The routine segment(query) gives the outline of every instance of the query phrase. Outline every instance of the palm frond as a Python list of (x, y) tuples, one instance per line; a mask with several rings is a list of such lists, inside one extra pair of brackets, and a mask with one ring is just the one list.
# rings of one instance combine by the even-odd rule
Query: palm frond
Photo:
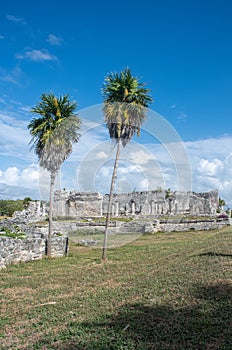
[(146, 118), (146, 111), (149, 105), (152, 101), (150, 94), (150, 90), (146, 88), (144, 83), (141, 83), (137, 77), (132, 76), (130, 69), (126, 68), (121, 73), (111, 73), (106, 76), (102, 90), (104, 102), (103, 105), (103, 110), (105, 121), (109, 131), (110, 137), (117, 142), (120, 138), (124, 146), (128, 143), (135, 133), (139, 136), (141, 125)]
[(39, 160), (41, 166), (51, 172), (57, 172), (62, 164), (72, 152), (72, 144), (78, 141), (80, 136), (79, 132), (81, 124), (80, 120), (75, 112), (77, 105), (76, 101), (70, 101), (67, 95), (56, 97), (51, 92), (50, 94), (41, 94), (41, 101), (36, 106), (31, 109), (32, 113), (38, 114), (39, 118), (33, 118), (28, 125), (28, 128), (32, 137), (30, 143), (32, 148), (34, 148)]

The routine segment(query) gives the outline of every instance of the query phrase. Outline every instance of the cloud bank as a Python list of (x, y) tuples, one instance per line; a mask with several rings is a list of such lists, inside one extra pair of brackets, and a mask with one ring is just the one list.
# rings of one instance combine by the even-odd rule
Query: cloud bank
[[(230, 208), (232, 204), (232, 152), (232, 137), (227, 136), (213, 138), (189, 142), (165, 143), (146, 141), (146, 136), (140, 143), (133, 141), (122, 150), (116, 182), (116, 191), (121, 192), (152, 190), (161, 187), (165, 189), (170, 188), (178, 191), (180, 184), (184, 186), (186, 169), (186, 176), (192, 176), (188, 183), (193, 191), (202, 192), (218, 189), (220, 197), (224, 199)], [(32, 197), (44, 195), (48, 189), (42, 179), (37, 160), (33, 152), (29, 150), (29, 143), (30, 137), (27, 127), (28, 120), (24, 120), (9, 113), (4, 112), (0, 114), (0, 158), (1, 162), (0, 169), (0, 198), (23, 198), (28, 195)], [(115, 147), (109, 139), (107, 130), (104, 125), (88, 120), (83, 123), (83, 131), (79, 143), (74, 146), (72, 156), (63, 164), (57, 186), (69, 190), (74, 189), (84, 191), (98, 191), (102, 193), (108, 193), (109, 189), (115, 153)], [(188, 164), (182, 159), (180, 151), (184, 148), (188, 157)], [(18, 110), (27, 110), (22, 106), (18, 106)], [(175, 155), (172, 154), (171, 149), (175, 149)]]

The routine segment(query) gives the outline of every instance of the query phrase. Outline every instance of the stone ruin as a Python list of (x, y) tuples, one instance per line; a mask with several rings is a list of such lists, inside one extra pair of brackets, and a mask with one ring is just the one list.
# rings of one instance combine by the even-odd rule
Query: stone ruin
[[(161, 217), (165, 215), (173, 215), (216, 216), (218, 208), (218, 191), (216, 190), (201, 193), (176, 191), (174, 192), (162, 190), (156, 190), (152, 191), (148, 191), (117, 194), (113, 194), (111, 210), (111, 217), (130, 217), (134, 218), (153, 217)], [(103, 195), (97, 192), (84, 192), (59, 190), (54, 193), (53, 202), (53, 217), (56, 219), (74, 219), (84, 217), (94, 218), (106, 216), (109, 198), (108, 194)], [(42, 221), (48, 217), (49, 211), (49, 206), (47, 202), (38, 200), (30, 202), (27, 208), (22, 211), (16, 211), (11, 219), (1, 221), (1, 226), (9, 224), (22, 224), (27, 225), (34, 222)]]
[(54, 193), (53, 200), (53, 216), (56, 218), (68, 218), (83, 217), (81, 216), (88, 217), (96, 217), (104, 215), (102, 209), (103, 197), (100, 193), (86, 192), (82, 192), (72, 191), (68, 192), (64, 190), (59, 190)]
[(30, 201), (26, 209), (25, 209), (21, 211), (15, 211), (11, 220), (15, 223), (24, 223), (26, 224), (37, 221), (42, 220), (48, 216), (48, 208), (49, 210), (47, 203), (44, 201), (37, 200), (35, 201)]
[[(15, 212), (12, 218), (0, 220), (0, 270), (10, 264), (14, 264), (20, 262), (24, 262), (33, 260), (42, 259), (46, 254), (47, 246), (48, 224), (40, 226), (39, 222), (47, 218), (48, 212), (48, 208), (46, 203), (42, 201), (31, 201), (28, 207), (22, 211)], [(51, 257), (60, 257), (66, 255), (68, 250), (68, 239), (67, 235), (58, 236), (53, 234), (52, 238), (51, 253)], [(11, 233), (18, 234), (22, 238), (10, 238), (5, 230), (9, 230)]]
[[(217, 215), (218, 205), (218, 191), (213, 191), (202, 193), (158, 190), (150, 191), (126, 193), (113, 195), (111, 211), (111, 218), (123, 217), (129, 218), (129, 222), (122, 220), (112, 220), (109, 227), (110, 233), (129, 234), (133, 233), (139, 234), (163, 231), (175, 231), (219, 229), (225, 225), (232, 225), (230, 217), (226, 220), (218, 219)], [(100, 218), (106, 215), (108, 207), (109, 194), (103, 195), (97, 192), (83, 192), (59, 190), (54, 193), (53, 217), (60, 220), (53, 222), (53, 231), (52, 256), (62, 256), (67, 254), (68, 248), (68, 239), (70, 232), (84, 232), (92, 234), (96, 232), (104, 232), (104, 220), (93, 220), (93, 218)], [(47, 218), (49, 208), (47, 202), (37, 201), (32, 201), (26, 209), (21, 212), (15, 212), (13, 218), (1, 221), (0, 230), (4, 227), (12, 231), (19, 230), (25, 234), (25, 239), (15, 239), (2, 235), (0, 239), (0, 269), (11, 263), (40, 259), (46, 254), (46, 242), (48, 231), (48, 225), (40, 222)], [(98, 244), (92, 240), (83, 240), (85, 244)], [(197, 220), (191, 216), (206, 216)], [(184, 220), (178, 218), (174, 215), (183, 216)]]
[[(155, 190), (153, 191), (136, 192), (121, 194), (114, 194), (112, 203), (111, 212), (111, 217), (144, 217), (149, 216), (158, 217), (164, 215), (197, 215), (201, 216), (208, 215), (216, 215), (218, 207), (218, 190), (201, 193), (196, 193), (191, 191), (187, 192), (183, 192), (179, 191), (171, 192), (163, 190)], [(107, 212), (109, 196), (108, 194), (103, 195), (97, 192), (82, 192), (74, 191), (68, 192), (65, 190), (60, 190), (55, 192), (53, 200), (54, 202), (53, 214), (55, 218), (63, 219), (70, 218), (74, 219), (78, 217), (98, 217), (105, 216)]]

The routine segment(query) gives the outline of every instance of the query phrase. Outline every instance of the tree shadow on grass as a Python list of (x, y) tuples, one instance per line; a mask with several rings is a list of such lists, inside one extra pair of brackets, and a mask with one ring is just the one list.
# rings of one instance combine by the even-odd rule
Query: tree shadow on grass
[(193, 293), (195, 296), (201, 299), (214, 301), (218, 302), (220, 307), (224, 308), (226, 302), (226, 306), (228, 306), (232, 308), (232, 278), (230, 279), (220, 279), (215, 282), (208, 285), (197, 286), (197, 287)]
[[(231, 308), (232, 284), (230, 280), (222, 280), (210, 285), (197, 285), (192, 289), (193, 299), (192, 306), (182, 307), (176, 307), (169, 305), (158, 306), (139, 303), (131, 304), (126, 304), (122, 307), (112, 316), (106, 316), (102, 315), (99, 319), (93, 321), (80, 323), (73, 321), (68, 324), (66, 330), (58, 336), (58, 341), (51, 346), (39, 348), (44, 349), (75, 350), (169, 350), (231, 350), (232, 338), (232, 312)], [(39, 349), (36, 345), (33, 349)]]
[(220, 257), (231, 257), (232, 259), (232, 254), (217, 253), (215, 252), (206, 252), (208, 253), (204, 253), (197, 255), (201, 257), (201, 256), (205, 256)]

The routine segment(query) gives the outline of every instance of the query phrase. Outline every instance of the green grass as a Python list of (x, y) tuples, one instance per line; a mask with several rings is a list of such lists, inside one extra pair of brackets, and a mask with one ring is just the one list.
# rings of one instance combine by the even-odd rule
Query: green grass
[(11, 266), (0, 272), (1, 304), (0, 331), (0, 349), (24, 350), (37, 349), (48, 350), (52, 349), (67, 350), (77, 349), (84, 350), (144, 350), (148, 349), (167, 350), (231, 350), (232, 338), (232, 313), (231, 309), (232, 283), (232, 229), (228, 227), (220, 231), (177, 233), (160, 233), (153, 235), (144, 235), (130, 244), (108, 250), (108, 261), (101, 262), (101, 250), (72, 245), (68, 258), (49, 259)]
[[(91, 239), (96, 241), (96, 245), (94, 245), (94, 248), (100, 248), (100, 250), (103, 245), (104, 239), (104, 231), (96, 230), (80, 229), (77, 231), (73, 231), (69, 233), (69, 237), (71, 242), (74, 244), (78, 244), (79, 241), (83, 239), (87, 240)], [(132, 242), (139, 238), (143, 234), (139, 233), (133, 233), (123, 234), (112, 233), (108, 234), (107, 246), (110, 248), (120, 247), (121, 246)]]

